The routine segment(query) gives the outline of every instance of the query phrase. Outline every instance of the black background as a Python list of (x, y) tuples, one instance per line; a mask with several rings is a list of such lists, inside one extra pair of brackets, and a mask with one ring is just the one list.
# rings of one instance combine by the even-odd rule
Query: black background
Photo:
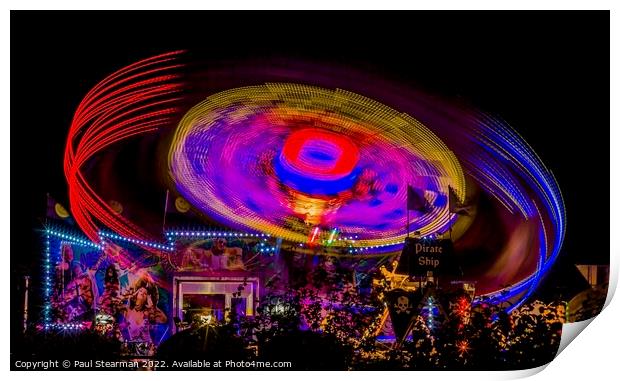
[(62, 12), (11, 12), (11, 245), (12, 311), (19, 311), (19, 281), (22, 274), (32, 274), (36, 286), (41, 248), (39, 229), (45, 212), (47, 192), (68, 206), (62, 165), (65, 140), (73, 112), (81, 99), (90, 88), (113, 71), (147, 56), (178, 49), (197, 50), (212, 57), (266, 57), (273, 55), (352, 63), (403, 82), (427, 88), (450, 97), (460, 97), (486, 111), (502, 117), (520, 133), (556, 176), (566, 203), (568, 229), (562, 255), (563, 260), (573, 262), (608, 263), (609, 259), (609, 41), (609, 12), (403, 12)]

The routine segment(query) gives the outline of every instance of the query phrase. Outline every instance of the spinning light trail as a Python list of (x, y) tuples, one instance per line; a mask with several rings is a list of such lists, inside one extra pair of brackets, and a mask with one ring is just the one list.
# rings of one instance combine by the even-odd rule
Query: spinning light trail
[(464, 175), (454, 154), (429, 129), (413, 118), (363, 96), (348, 92), (294, 84), (278, 83), (229, 90), (212, 96), (189, 111), (179, 125), (169, 155), (170, 173), (179, 190), (190, 202), (225, 224), (266, 232), (294, 242), (307, 242), (310, 230), (311, 242), (317, 237), (313, 226), (337, 227), (342, 233), (360, 235), (354, 246), (364, 247), (393, 244), (404, 241), (405, 235), (407, 184), (423, 190), (432, 207), (429, 213), (414, 213), (411, 228), (425, 235), (446, 230), (454, 217), (448, 212), (447, 189), (451, 185), (462, 200), (465, 194)]
[(178, 99), (177, 93), (180, 89), (179, 75), (174, 72), (182, 66), (175, 63), (180, 52), (173, 52), (149, 58), (128, 66), (114, 73), (98, 84), (86, 95), (76, 110), (69, 132), (65, 152), (64, 170), (68, 185), (71, 211), (76, 221), (88, 238), (95, 242), (99, 241), (97, 221), (120, 235), (134, 239), (144, 240), (150, 238), (140, 227), (114, 212), (91, 187), (88, 183), (82, 169), (95, 155), (112, 145), (136, 136), (157, 131), (160, 126), (168, 124), (176, 111), (174, 104)]
[[(491, 291), (477, 298), (496, 303), (519, 296), (520, 300), (531, 294), (560, 252), (566, 229), (564, 204), (555, 178), (525, 141), (503, 121), (462, 106), (397, 86), (388, 91), (386, 84), (359, 78), (350, 86), (360, 94), (339, 89), (324, 78), (316, 81), (324, 87), (256, 80), (218, 92), (202, 89), (207, 99), (197, 104), (179, 106), (182, 67), (178, 62), (178, 51), (143, 60), (116, 72), (94, 87), (79, 105), (72, 122), (66, 146), (64, 166), (73, 217), (89, 239), (100, 243), (100, 228), (139, 242), (154, 242), (153, 237), (135, 222), (115, 213), (88, 182), (84, 167), (110, 146), (140, 135), (176, 128), (168, 154), (168, 174), (183, 197), (195, 208), (227, 227), (269, 235), (304, 246), (311, 239), (315, 245), (327, 244), (330, 250), (343, 249), (351, 255), (398, 254), (406, 237), (407, 185), (417, 189), (429, 206), (428, 210), (411, 212), (411, 232), (418, 231), (424, 236), (456, 229), (456, 237), (477, 241), (465, 219), (449, 211), (448, 188), (453, 187), (459, 202), (467, 201), (471, 183), (496, 203), (502, 217), (491, 223), (503, 226), (509, 236), (500, 253), (503, 259), (484, 279)], [(225, 73), (252, 78), (255, 69), (233, 69)], [(314, 75), (305, 72), (289, 79), (301, 78), (311, 83)], [(334, 232), (353, 239), (335, 239)], [(180, 123), (176, 113), (187, 110)], [(385, 105), (362, 94), (381, 99)], [(507, 278), (513, 286), (503, 287)]]

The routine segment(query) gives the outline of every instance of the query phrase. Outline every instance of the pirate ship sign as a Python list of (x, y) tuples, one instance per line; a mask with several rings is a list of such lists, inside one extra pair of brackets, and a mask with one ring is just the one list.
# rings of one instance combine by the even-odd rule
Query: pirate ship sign
[(444, 239), (416, 238), (407, 239), (401, 255), (397, 272), (404, 273), (415, 276), (425, 275), (430, 271), (437, 275), (444, 270), (452, 255), (452, 240)]

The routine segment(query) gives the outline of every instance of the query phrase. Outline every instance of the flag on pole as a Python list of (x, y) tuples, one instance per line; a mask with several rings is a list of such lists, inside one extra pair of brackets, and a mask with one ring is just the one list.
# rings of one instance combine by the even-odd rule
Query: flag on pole
[(449, 212), (452, 213), (463, 215), (469, 215), (468, 208), (467, 206), (462, 203), (460, 203), (456, 194), (454, 190), (451, 186), (448, 187), (449, 193)]
[(72, 224), (73, 224), (73, 220), (70, 215), (70, 214), (64, 206), (56, 201), (48, 192), (47, 196), (47, 205), (46, 216), (48, 219), (63, 220)]
[(456, 195), (452, 187), (448, 186), (449, 194), (449, 209), (450, 213), (455, 213), (457, 209), (458, 205), (458, 200)]
[(411, 326), (412, 321), (419, 315), (419, 304), (423, 296), (420, 290), (416, 291), (408, 291), (401, 289), (394, 289), (386, 292), (386, 302), (392, 324), (392, 326), (397, 342), (401, 342), (406, 336)]
[(181, 196), (167, 190), (165, 197), (164, 195), (165, 200), (164, 211), (166, 214), (189, 215), (188, 212), (191, 212), (191, 206), (187, 200)]
[(174, 230), (180, 226), (187, 226), (193, 224), (201, 224), (204, 222), (200, 216), (185, 198), (171, 190), (167, 190), (166, 194), (162, 194), (163, 207), (161, 211), (162, 215), (162, 226), (164, 230)]
[(429, 205), (424, 195), (424, 191), (420, 189), (414, 188), (408, 184), (407, 191), (407, 210), (413, 210), (425, 213), (429, 210)]

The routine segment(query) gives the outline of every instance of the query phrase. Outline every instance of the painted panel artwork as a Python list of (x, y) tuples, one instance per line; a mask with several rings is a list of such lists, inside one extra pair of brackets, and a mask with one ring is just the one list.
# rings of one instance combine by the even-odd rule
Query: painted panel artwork
[(50, 252), (50, 261), (58, 264), (46, 275), (51, 288), (47, 292), (50, 302), (45, 318), (46, 325), (75, 327), (81, 329), (92, 329), (106, 336), (114, 337), (123, 342), (124, 348), (128, 353), (152, 354), (156, 345), (169, 334), (168, 323), (170, 297), (164, 271), (158, 261), (153, 259), (151, 255), (132, 245), (121, 246), (110, 240), (99, 246), (77, 237), (57, 231), (49, 231), (46, 238)]

